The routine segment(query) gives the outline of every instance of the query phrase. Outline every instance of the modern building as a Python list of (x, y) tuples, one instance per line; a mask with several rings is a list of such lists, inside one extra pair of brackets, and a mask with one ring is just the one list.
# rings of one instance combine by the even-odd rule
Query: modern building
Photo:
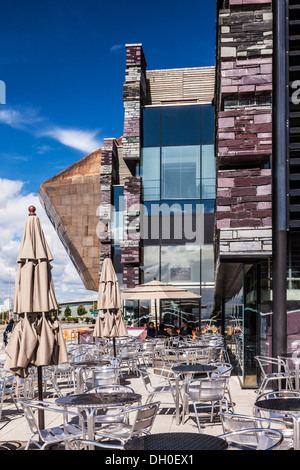
[[(122, 137), (105, 139), (103, 147), (41, 185), (39, 194), (51, 221), (58, 232), (87, 288), (97, 291), (98, 279), (105, 253), (110, 253), (119, 277), (121, 287), (125, 289), (156, 278), (188, 289), (201, 295), (201, 303), (160, 302), (160, 320), (178, 327), (182, 314), (198, 328), (202, 319), (218, 316), (244, 387), (256, 387), (259, 377), (255, 356), (259, 354), (276, 355), (294, 351), (300, 343), (299, 301), (300, 231), (299, 149), (300, 87), (297, 75), (300, 70), (299, 47), (300, 0), (216, 0), (216, 66), (182, 69), (148, 70), (142, 44), (126, 45), (126, 66), (123, 92), (124, 110), (124, 131)], [(153, 312), (153, 306), (143, 302), (124, 305), (128, 316), (137, 326), (147, 323)]]
[[(215, 67), (146, 71), (146, 61), (141, 43), (126, 45), (126, 65), (124, 89), (124, 133), (121, 139), (105, 138), (103, 147), (41, 185), (39, 195), (49, 217), (59, 234), (87, 288), (97, 290), (98, 272), (106, 252), (110, 253), (122, 288), (128, 288), (156, 278), (188, 289), (201, 295), (201, 302), (170, 302), (161, 304), (160, 319), (175, 326), (180, 326), (179, 311), (199, 328), (201, 317), (208, 318), (214, 311), (214, 253), (213, 248), (215, 189), (214, 122), (214, 100)], [(127, 302), (126, 308), (135, 325), (147, 324), (151, 315), (151, 305), (131, 304)]]

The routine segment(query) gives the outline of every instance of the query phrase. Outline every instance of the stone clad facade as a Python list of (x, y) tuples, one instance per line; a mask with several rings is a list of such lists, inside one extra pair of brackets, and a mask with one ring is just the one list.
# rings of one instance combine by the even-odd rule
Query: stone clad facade
[[(218, 32), (216, 101), (217, 105), (216, 128), (217, 185), (216, 220), (216, 246), (217, 256), (239, 256), (240, 252), (256, 255), (261, 252), (271, 255), (271, 234), (272, 218), (270, 157), (272, 152), (272, 112), (271, 103), (272, 81), (272, 23), (271, 0), (232, 0), (226, 4), (228, 8), (219, 10), (218, 21)], [(234, 244), (228, 242), (228, 238), (234, 240)]]

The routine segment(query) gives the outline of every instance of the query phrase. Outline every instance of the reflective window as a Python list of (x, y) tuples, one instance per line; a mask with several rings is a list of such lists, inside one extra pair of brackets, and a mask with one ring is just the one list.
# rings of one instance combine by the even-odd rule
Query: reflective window
[(203, 245), (201, 251), (201, 280), (203, 283), (210, 282), (214, 282), (214, 254), (213, 245), (211, 244), (209, 245)]
[(163, 282), (179, 284), (191, 282), (200, 282), (200, 247), (195, 245), (170, 245), (168, 246), (161, 246), (161, 281)]
[(180, 106), (176, 107), (161, 107), (161, 146), (172, 145), (191, 145), (200, 144), (200, 106)]
[(214, 141), (214, 107), (211, 105), (202, 105), (201, 108), (202, 115), (201, 126), (201, 142), (205, 144), (208, 143), (213, 143)]
[(153, 280), (155, 276), (158, 280), (159, 278), (159, 265), (160, 251), (160, 247), (158, 246), (146, 246), (143, 248), (144, 262), (144, 283), (148, 282), (153, 281)]
[(149, 147), (142, 149), (142, 155), (141, 172), (143, 188), (143, 199), (148, 201), (160, 199), (160, 147)]
[(143, 147), (154, 146), (160, 146), (160, 108), (144, 108), (143, 113)]
[(214, 199), (216, 195), (215, 192), (215, 183), (216, 175), (215, 164), (214, 145), (203, 145), (202, 147), (201, 162), (202, 166), (201, 189), (201, 195), (202, 199)]
[(114, 210), (112, 214), (111, 232), (113, 244), (117, 245), (123, 240), (124, 236), (123, 230), (124, 228), (124, 218), (123, 214), (124, 208), (124, 186), (113, 186), (113, 192)]
[(200, 198), (200, 146), (183, 146), (181, 147), (162, 147), (162, 154), (161, 197), (163, 199), (195, 199)]

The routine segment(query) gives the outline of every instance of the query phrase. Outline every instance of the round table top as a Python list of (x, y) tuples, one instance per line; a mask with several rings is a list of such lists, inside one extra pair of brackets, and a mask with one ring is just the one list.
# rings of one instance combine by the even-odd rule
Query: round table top
[(254, 404), (258, 408), (269, 411), (281, 411), (287, 413), (294, 412), (300, 412), (300, 397), (276, 397), (272, 398), (259, 400)]
[(173, 367), (172, 366), (172, 370), (175, 372), (180, 372), (184, 373), (187, 372), (204, 373), (211, 372), (217, 369), (217, 367), (213, 365), (203, 364), (192, 364), (188, 365), (181, 365)]
[(124, 447), (125, 450), (185, 450), (183, 451), (192, 450), (226, 450), (228, 446), (227, 442), (223, 439), (211, 435), (194, 433), (175, 433), (153, 434), (140, 437), (135, 437), (127, 442)]
[(98, 360), (90, 360), (75, 362), (70, 363), (71, 366), (76, 367), (83, 367), (87, 366), (92, 367), (98, 367), (98, 366), (111, 364), (111, 362), (109, 360), (105, 359), (100, 359)]
[(70, 395), (58, 398), (56, 401), (56, 405), (67, 406), (98, 407), (111, 405), (116, 406), (121, 406), (132, 403), (137, 402), (142, 398), (140, 394), (132, 393), (119, 393), (115, 392), (109, 393), (104, 392), (102, 393), (90, 393)]

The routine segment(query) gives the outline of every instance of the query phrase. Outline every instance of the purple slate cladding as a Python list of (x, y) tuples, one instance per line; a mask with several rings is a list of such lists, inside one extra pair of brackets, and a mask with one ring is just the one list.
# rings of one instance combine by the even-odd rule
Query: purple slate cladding
[[(272, 202), (271, 169), (263, 169), (269, 163), (272, 151), (272, 110), (271, 105), (273, 36), (271, 0), (230, 0), (228, 9), (219, 10), (219, 15), (217, 71), (216, 104), (216, 146), (217, 168), (216, 225), (215, 239), (218, 246), (224, 230), (245, 229), (258, 229), (258, 233), (265, 233), (263, 229), (272, 227)], [(220, 253), (222, 246), (216, 247), (216, 253)], [(230, 248), (229, 253), (235, 250)], [(236, 234), (243, 231), (235, 231)]]
[(217, 183), (216, 213), (217, 225), (218, 229), (224, 228), (247, 227), (262, 227), (271, 225), (272, 210), (271, 199), (271, 169), (258, 169), (232, 170), (219, 170), (218, 174)]
[(246, 155), (248, 159), (248, 164), (259, 162), (268, 162), (272, 151), (272, 141), (270, 137), (272, 130), (272, 119), (271, 110), (250, 109), (234, 110), (219, 112), (218, 125), (218, 137), (217, 148), (219, 156), (219, 165), (235, 166), (239, 166), (241, 156)]

